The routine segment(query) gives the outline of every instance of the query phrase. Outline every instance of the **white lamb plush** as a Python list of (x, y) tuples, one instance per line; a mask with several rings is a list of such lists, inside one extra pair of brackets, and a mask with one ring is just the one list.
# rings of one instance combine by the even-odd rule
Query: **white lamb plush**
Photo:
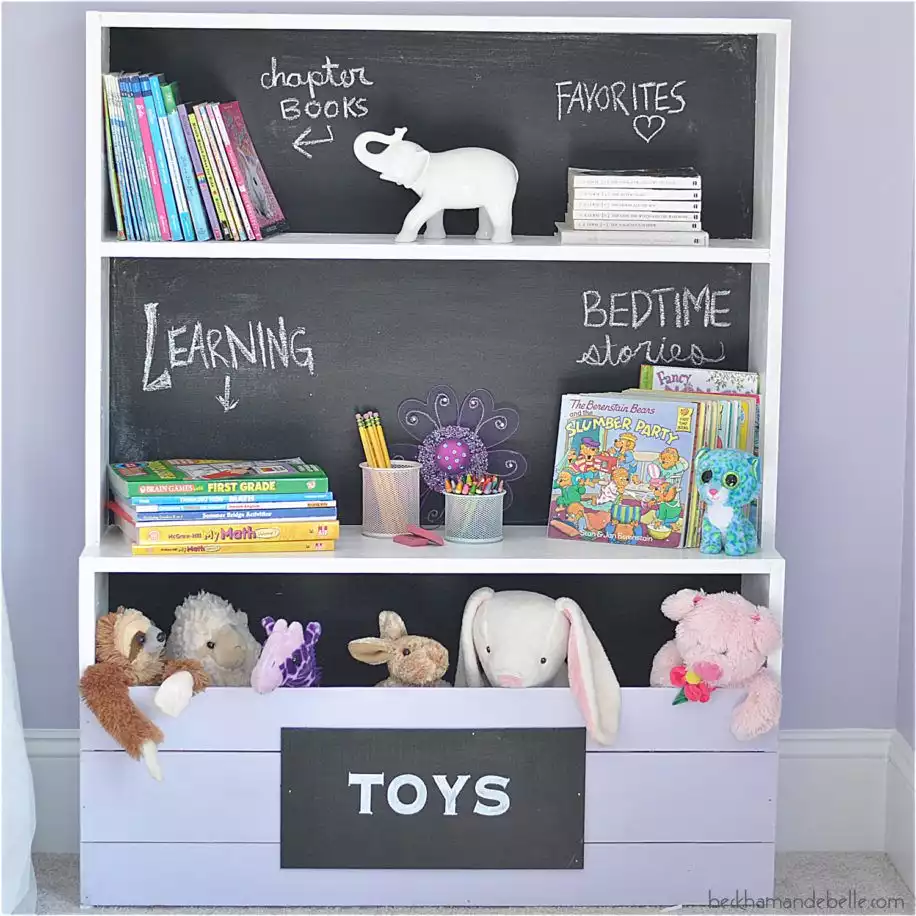
[(251, 674), (261, 652), (261, 646), (249, 632), (247, 614), (237, 610), (225, 599), (202, 590), (199, 594), (190, 596), (177, 608), (166, 646), (166, 656), (170, 658), (194, 659), (199, 661), (210, 678), (212, 686), (249, 686)]

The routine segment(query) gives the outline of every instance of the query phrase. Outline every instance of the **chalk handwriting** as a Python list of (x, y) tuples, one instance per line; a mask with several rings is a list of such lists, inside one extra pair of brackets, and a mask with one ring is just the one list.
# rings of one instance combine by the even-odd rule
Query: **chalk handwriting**
[(644, 340), (634, 346), (615, 344), (610, 334), (604, 334), (604, 342), (601, 346), (593, 344), (576, 360), (577, 364), (599, 367), (609, 366), (614, 367), (626, 365), (635, 359), (652, 364), (666, 364), (687, 362), (696, 367), (718, 363), (726, 358), (724, 342), (718, 341), (719, 352), (715, 355), (707, 355), (698, 344), (692, 343), (688, 346), (673, 342), (669, 344), (665, 336), (657, 343), (651, 340)]
[[(292, 96), (284, 98), (279, 102), (281, 116), (285, 121), (294, 122), (304, 116), (310, 119), (356, 119), (364, 117), (369, 113), (367, 98), (357, 94), (362, 86), (371, 87), (375, 83), (366, 76), (365, 67), (353, 67), (345, 68), (325, 56), (324, 62), (320, 67), (302, 72), (278, 69), (277, 57), (270, 57), (270, 68), (260, 75), (260, 85), (265, 90), (305, 88), (308, 94), (308, 99)], [(329, 98), (319, 98), (319, 89), (325, 96), (336, 90), (346, 90), (342, 94)]]
[(278, 315), (275, 328), (262, 321), (249, 320), (243, 328), (226, 324), (215, 327), (205, 327), (202, 321), (185, 322), (168, 328), (164, 334), (167, 366), (156, 378), (151, 380), (152, 367), (157, 356), (161, 359), (165, 356), (157, 346), (161, 339), (158, 317), (159, 302), (144, 303), (146, 327), (142, 388), (144, 393), (172, 389), (174, 370), (199, 365), (224, 377), (223, 397), (215, 396), (227, 413), (238, 404), (230, 396), (231, 378), (227, 370), (242, 370), (252, 367), (273, 371), (306, 369), (311, 377), (315, 375), (314, 354), (305, 328), (301, 327), (288, 331), (283, 317)]
[[(603, 295), (597, 290), (586, 290), (581, 293), (582, 326), (591, 329), (623, 329), (651, 334), (655, 330), (699, 328), (708, 329), (725, 329), (731, 327), (729, 302), (730, 290), (714, 290), (707, 284), (700, 289), (670, 287), (616, 291)], [(652, 364), (688, 363), (697, 367), (719, 363), (726, 358), (724, 343), (718, 340), (718, 352), (707, 352), (697, 343), (668, 342), (666, 335), (658, 341), (650, 337), (636, 344), (622, 344), (615, 342), (612, 333), (605, 332), (603, 344), (591, 344), (577, 360), (577, 364), (597, 367), (626, 365), (635, 359)]]
[(681, 90), (687, 81), (681, 80), (671, 83), (664, 81), (650, 81), (638, 83), (619, 80), (609, 83), (564, 80), (555, 82), (558, 121), (575, 114), (582, 115), (607, 112), (614, 114), (618, 112), (631, 119), (633, 129), (647, 144), (666, 126), (668, 116), (680, 114), (686, 107), (686, 100)]
[(661, 328), (673, 325), (676, 329), (691, 327), (691, 322), (701, 322), (703, 327), (729, 328), (732, 322), (728, 318), (730, 308), (716, 302), (730, 295), (731, 290), (711, 290), (708, 284), (696, 293), (687, 287), (677, 290), (673, 287), (615, 292), (608, 295), (604, 306), (601, 294), (595, 290), (587, 290), (582, 293), (583, 317), (583, 326), (588, 328), (615, 327), (637, 330), (648, 322)]

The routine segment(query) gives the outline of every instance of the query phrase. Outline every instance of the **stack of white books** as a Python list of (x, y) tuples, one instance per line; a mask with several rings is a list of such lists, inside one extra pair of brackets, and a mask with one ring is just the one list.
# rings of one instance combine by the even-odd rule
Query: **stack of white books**
[(565, 223), (556, 223), (561, 243), (617, 244), (622, 245), (677, 245), (708, 246), (708, 233), (701, 228), (701, 178), (694, 169), (658, 170), (592, 170), (569, 168), (568, 173), (568, 205)]

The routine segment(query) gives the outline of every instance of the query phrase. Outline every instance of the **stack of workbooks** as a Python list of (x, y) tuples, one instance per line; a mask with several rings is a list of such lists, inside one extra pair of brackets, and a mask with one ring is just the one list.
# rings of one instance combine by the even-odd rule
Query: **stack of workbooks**
[(296, 458), (263, 461), (221, 461), (181, 459), (111, 464), (108, 471), (112, 498), (108, 505), (115, 523), (131, 543), (133, 554), (190, 554), (333, 551), (340, 532), (335, 501), (323, 469)]
[[(614, 393), (564, 395), (562, 401), (549, 515), (548, 536), (668, 548), (699, 547), (704, 509), (693, 476), (694, 460), (700, 448), (731, 448), (756, 454), (758, 403), (756, 373), (648, 366), (642, 368), (640, 388)], [(746, 512), (756, 526), (756, 506), (750, 506)]]
[(701, 178), (694, 169), (662, 170), (591, 170), (571, 168), (568, 172), (568, 205), (565, 223), (556, 223), (561, 243), (679, 245), (708, 246), (708, 233), (701, 229)]
[(181, 104), (177, 83), (167, 83), (162, 74), (117, 73), (103, 75), (103, 107), (109, 183), (118, 239), (150, 241), (258, 240), (285, 230), (286, 222), (251, 141), (238, 102)]

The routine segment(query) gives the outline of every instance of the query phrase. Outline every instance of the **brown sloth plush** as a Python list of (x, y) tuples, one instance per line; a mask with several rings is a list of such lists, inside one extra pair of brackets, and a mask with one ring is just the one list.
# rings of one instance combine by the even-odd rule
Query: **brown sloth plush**
[(176, 717), (185, 707), (193, 694), (204, 690), (209, 684), (208, 676), (198, 661), (167, 659), (163, 657), (166, 635), (138, 610), (121, 607), (98, 620), (96, 630), (96, 663), (86, 669), (80, 681), (81, 696), (107, 733), (135, 760), (142, 758), (154, 779), (162, 780), (157, 754), (157, 745), (165, 739), (162, 731), (136, 706), (129, 694), (129, 687), (141, 685), (159, 686), (154, 701), (159, 710)]

